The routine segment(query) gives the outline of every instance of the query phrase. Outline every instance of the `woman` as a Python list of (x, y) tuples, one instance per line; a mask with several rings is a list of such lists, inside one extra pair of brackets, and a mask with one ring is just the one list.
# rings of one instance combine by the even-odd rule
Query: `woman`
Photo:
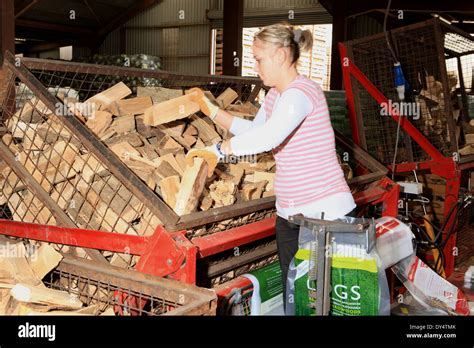
[(231, 139), (208, 148), (220, 158), (232, 154), (238, 156), (250, 155), (273, 150), (276, 163), (276, 175), (274, 185), (277, 212), (276, 231), (277, 246), (283, 281), (285, 291), (289, 265), (298, 248), (299, 226), (288, 222), (288, 216), (301, 213), (307, 217), (318, 218), (324, 213), (324, 219), (333, 220), (344, 216), (355, 208), (355, 203), (338, 161), (335, 146), (335, 139), (324, 94), (319, 85), (306, 77), (298, 74), (296, 66), (301, 52), (312, 50), (312, 35), (310, 31), (295, 30), (289, 25), (277, 24), (264, 28), (256, 34), (252, 48), (256, 64), (256, 69), (265, 86), (271, 87), (254, 120), (250, 121), (235, 117), (217, 107), (204, 97), (197, 99), (201, 106), (201, 110), (215, 122), (228, 130), (234, 135)]

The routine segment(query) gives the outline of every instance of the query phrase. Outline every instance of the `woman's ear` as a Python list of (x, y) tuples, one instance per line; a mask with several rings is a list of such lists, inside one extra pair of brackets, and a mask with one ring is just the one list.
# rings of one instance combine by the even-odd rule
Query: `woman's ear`
[(281, 48), (278, 48), (275, 55), (277, 60), (277, 62), (279, 65), (283, 65), (287, 58), (287, 53), (285, 49), (280, 47)]

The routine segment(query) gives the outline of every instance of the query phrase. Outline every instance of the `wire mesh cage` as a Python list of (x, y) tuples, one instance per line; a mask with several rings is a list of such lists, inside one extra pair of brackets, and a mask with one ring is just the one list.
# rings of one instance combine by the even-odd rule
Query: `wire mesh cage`
[[(80, 117), (90, 114), (87, 101), (110, 87), (119, 85), (123, 90), (130, 90), (132, 96), (139, 94), (141, 87), (156, 86), (176, 95), (191, 87), (199, 86), (217, 95), (231, 86), (238, 94), (240, 102), (252, 101), (261, 89), (258, 80), (254, 79), (183, 75), (165, 72), (23, 58), (19, 60), (10, 55), (6, 58), (7, 83), (4, 88), (8, 97), (3, 100), (0, 130), (2, 153), (0, 189), (0, 217), (26, 222), (69, 226), (143, 236), (150, 236), (159, 224), (174, 225), (180, 217), (162, 200), (159, 188), (151, 173), (138, 164), (125, 166), (114, 148), (125, 140), (134, 149), (153, 158), (170, 153), (174, 150), (162, 148), (153, 134), (123, 134), (110, 139), (110, 133), (104, 134), (94, 127), (85, 127)], [(131, 267), (138, 261), (136, 256), (106, 253), (113, 264)], [(137, 116), (137, 128), (145, 128)], [(194, 115), (203, 123), (204, 118)], [(211, 138), (205, 145), (213, 144)]]
[(104, 314), (126, 316), (187, 315), (216, 315), (216, 298), (214, 291), (172, 280), (155, 277), (133, 271), (107, 265), (99, 264), (93, 261), (70, 257), (63, 259), (57, 268), (48, 274), (44, 280), (45, 285), (49, 288), (66, 292), (83, 303), (84, 307), (93, 308), (92, 314), (99, 315)]
[[(470, 121), (470, 104), (473, 85), (474, 51), (474, 39), (469, 35), (436, 19), (388, 31), (387, 37), (383, 33), (345, 43), (347, 48), (349, 58), (386, 97), (393, 108), (397, 108), (399, 113), (415, 126), (442, 155), (451, 157), (458, 152), (461, 123)], [(352, 88), (354, 95), (358, 126), (362, 145), (372, 155), (383, 164), (393, 164), (397, 138), (397, 124), (388, 115), (388, 106), (379, 105), (356, 79), (352, 78)], [(396, 163), (410, 162), (427, 160), (429, 157), (418, 144), (405, 133), (400, 130)], [(400, 99), (394, 84), (394, 60), (388, 48), (387, 39), (391, 43), (408, 84), (406, 85), (405, 100)]]

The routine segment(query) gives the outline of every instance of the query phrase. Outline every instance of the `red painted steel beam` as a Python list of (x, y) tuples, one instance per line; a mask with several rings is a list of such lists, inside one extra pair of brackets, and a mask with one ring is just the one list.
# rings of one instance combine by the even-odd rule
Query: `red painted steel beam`
[(202, 258), (211, 255), (243, 245), (272, 235), (276, 232), (274, 231), (276, 218), (272, 217), (261, 221), (237, 227), (230, 230), (201, 237), (194, 238), (191, 242), (198, 247), (198, 256)]
[[(359, 81), (362, 85), (377, 102), (380, 105), (384, 103), (388, 106), (388, 111), (391, 117), (398, 123), (401, 116), (392, 107), (388, 100), (362, 72), (358, 68), (347, 56), (346, 50), (343, 44), (340, 44), (341, 54), (341, 60), (343, 63), (343, 68), (349, 69), (350, 74)], [(413, 124), (408, 121), (405, 116), (400, 122), (401, 126), (433, 159), (440, 160), (445, 158)], [(345, 78), (350, 80), (350, 77)]]
[(359, 192), (353, 195), (354, 197), (355, 203), (359, 206), (361, 205), (365, 205), (378, 200), (387, 192), (385, 189), (378, 187), (374, 187), (376, 188), (371, 188), (361, 192)]
[(158, 225), (155, 230), (154, 234), (150, 237), (145, 250), (141, 255), (140, 259), (135, 267), (137, 271), (148, 274), (163, 277), (167, 276), (176, 272), (183, 266), (186, 256), (184, 251), (172, 237), (170, 233), (166, 231), (162, 225)]
[(359, 126), (357, 122), (354, 97), (350, 72), (347, 55), (347, 49), (343, 43), (339, 43), (339, 47), (340, 55), (343, 77), (344, 86), (346, 93), (346, 103), (347, 101), (349, 119), (352, 131), (352, 135), (353, 141), (356, 145), (361, 146), (360, 136), (359, 131)]
[(8, 220), (0, 219), (0, 234), (22, 238), (37, 240), (54, 243), (94, 249), (103, 250), (121, 253), (128, 253), (134, 255), (140, 255), (144, 253), (148, 241), (148, 237), (144, 237), (92, 230), (81, 229), (26, 223)]

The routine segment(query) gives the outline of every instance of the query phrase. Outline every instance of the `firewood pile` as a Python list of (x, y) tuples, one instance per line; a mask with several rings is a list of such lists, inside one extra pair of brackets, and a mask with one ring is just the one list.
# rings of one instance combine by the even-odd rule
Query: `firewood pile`
[[(133, 93), (125, 84), (119, 83), (81, 103), (76, 98), (77, 93), (61, 91), (58, 96), (85, 125), (141, 179), (165, 201), (177, 214), (181, 215), (273, 195), (274, 160), (271, 154), (260, 155), (255, 163), (247, 162), (220, 164), (209, 174), (206, 168), (208, 164), (199, 158), (194, 159), (194, 165), (189, 166), (186, 162), (186, 155), (189, 150), (203, 148), (228, 137), (225, 131), (214, 125), (182, 91), (157, 87), (138, 87), (136, 98), (129, 96)], [(33, 96), (15, 114), (6, 121), (6, 132), (2, 137), (3, 142), (26, 170), (79, 227), (142, 235), (150, 235), (161, 222), (124, 186), (102, 164), (97, 158), (86, 149), (62, 123), (57, 114), (45, 106), (41, 101)], [(0, 205), (7, 204), (14, 220), (47, 224), (56, 224), (55, 219), (40, 199), (32, 194), (4, 162), (0, 168)], [(256, 113), (257, 107), (249, 102), (243, 103), (236, 101), (238, 94), (229, 88), (216, 98), (216, 102), (235, 115), (251, 119)]]
[[(275, 162), (272, 153), (261, 154), (248, 162), (220, 163), (215, 167), (201, 157), (187, 158), (188, 153), (228, 138), (229, 134), (200, 112), (198, 104), (192, 101), (191, 94), (178, 90), (159, 87), (138, 87), (136, 96), (131, 97), (132, 91), (123, 83), (119, 83), (81, 103), (73, 90), (59, 90), (58, 96), (68, 107), (68, 111), (74, 115), (130, 169), (172, 208), (179, 216), (274, 195)], [(57, 113), (49, 109), (38, 98), (32, 97), (6, 122), (7, 131), (2, 137), (3, 143), (8, 146), (15, 157), (78, 227), (145, 236), (152, 234), (161, 221), (135, 196), (91, 153), (70, 132), (61, 121)], [(0, 168), (0, 205), (7, 205), (14, 220), (46, 224), (56, 224), (54, 217), (44, 203), (27, 189), (24, 184), (6, 164)], [(235, 116), (252, 119), (258, 109), (253, 103), (237, 101), (238, 95), (233, 89), (229, 88), (216, 97), (206, 91), (207, 96)], [(129, 263), (130, 255), (122, 255), (119, 259), (115, 253), (113, 263), (121, 266), (125, 257)]]

